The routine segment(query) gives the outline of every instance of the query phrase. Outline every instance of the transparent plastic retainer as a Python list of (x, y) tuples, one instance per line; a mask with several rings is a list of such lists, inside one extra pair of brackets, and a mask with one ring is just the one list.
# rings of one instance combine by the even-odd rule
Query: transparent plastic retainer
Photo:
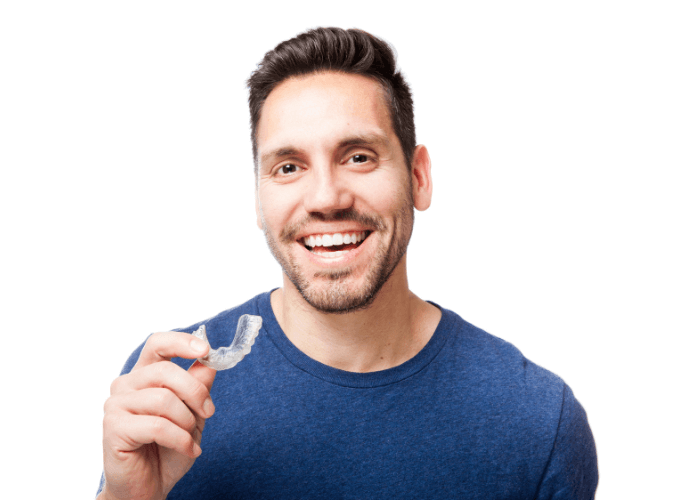
[[(262, 318), (259, 316), (244, 314), (239, 319), (236, 334), (230, 346), (226, 347), (221, 347), (215, 350), (210, 347), (207, 355), (197, 359), (204, 365), (218, 371), (232, 368), (237, 364), (249, 353), (262, 325)], [(205, 325), (201, 325), (193, 334), (193, 335), (209, 344), (206, 332)]]

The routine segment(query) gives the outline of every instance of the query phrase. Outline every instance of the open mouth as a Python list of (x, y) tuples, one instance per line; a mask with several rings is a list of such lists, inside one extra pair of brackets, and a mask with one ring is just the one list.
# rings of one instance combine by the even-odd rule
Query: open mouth
[(331, 257), (337, 255), (338, 252), (343, 252), (352, 250), (359, 247), (369, 234), (371, 234), (371, 231), (361, 231), (357, 232), (326, 234), (310, 235), (303, 238), (300, 241), (306, 249), (315, 254)]

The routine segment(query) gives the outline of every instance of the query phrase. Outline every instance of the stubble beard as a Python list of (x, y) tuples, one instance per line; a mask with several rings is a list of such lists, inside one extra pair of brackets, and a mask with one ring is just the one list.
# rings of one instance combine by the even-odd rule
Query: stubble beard
[[(305, 300), (318, 311), (333, 314), (343, 314), (364, 309), (370, 306), (405, 254), (412, 232), (414, 217), (412, 200), (408, 199), (393, 220), (394, 231), (389, 241), (380, 245), (376, 252), (375, 260), (358, 290), (349, 290), (347, 282), (353, 271), (352, 266), (331, 271), (322, 271), (314, 273), (312, 280), (306, 278), (297, 262), (289, 256), (285, 256), (262, 217), (264, 234), (271, 252), (289, 279)], [(279, 241), (289, 244), (296, 244), (294, 238), (305, 224), (313, 220), (336, 221), (355, 220), (370, 228), (382, 242), (381, 236), (389, 230), (380, 218), (360, 214), (353, 209), (349, 209), (330, 216), (324, 216), (320, 214), (310, 214), (304, 221), (287, 226), (280, 233)]]

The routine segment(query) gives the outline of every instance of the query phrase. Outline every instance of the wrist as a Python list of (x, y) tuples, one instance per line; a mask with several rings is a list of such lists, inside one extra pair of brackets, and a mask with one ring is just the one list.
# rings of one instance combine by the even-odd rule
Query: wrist
[[(107, 490), (107, 486), (105, 485), (102, 490), (95, 499), (96, 500), (120, 500), (119, 498), (110, 494)], [(167, 500), (167, 494), (165, 494), (162, 498), (162, 500)]]

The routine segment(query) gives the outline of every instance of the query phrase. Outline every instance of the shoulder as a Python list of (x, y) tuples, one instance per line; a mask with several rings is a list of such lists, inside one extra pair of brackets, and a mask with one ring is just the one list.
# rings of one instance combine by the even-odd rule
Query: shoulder
[(449, 325), (449, 337), (436, 361), (444, 366), (439, 375), (448, 381), (444, 386), (458, 388), (452, 398), (459, 401), (458, 409), (468, 415), (467, 424), (481, 428), (485, 436), (497, 429), (498, 438), (489, 443), (497, 456), (506, 456), (519, 449), (526, 461), (540, 479), (537, 498), (568, 498), (591, 499), (598, 481), (596, 449), (586, 413), (569, 386), (557, 375), (526, 358), (521, 351), (510, 343), (468, 323), (452, 311), (442, 309)]
[(458, 314), (443, 308), (443, 312), (449, 332), (443, 355), (446, 362), (453, 364), (453, 368), (459, 372), (466, 372), (489, 385), (498, 385), (530, 390), (541, 393), (542, 396), (556, 397), (561, 400), (565, 384), (560, 377), (526, 358), (520, 350), (512, 344), (475, 326), (461, 318)]
[(436, 358), (440, 379), (444, 381), (445, 390), (456, 390), (460, 399), (469, 408), (488, 408), (487, 412), (476, 411), (492, 424), (496, 422), (519, 436), (531, 436), (551, 444), (555, 437), (566, 401), (567, 386), (559, 376), (529, 360), (514, 345), (467, 322), (454, 312), (443, 309), (445, 323), (449, 326), (444, 347)]

